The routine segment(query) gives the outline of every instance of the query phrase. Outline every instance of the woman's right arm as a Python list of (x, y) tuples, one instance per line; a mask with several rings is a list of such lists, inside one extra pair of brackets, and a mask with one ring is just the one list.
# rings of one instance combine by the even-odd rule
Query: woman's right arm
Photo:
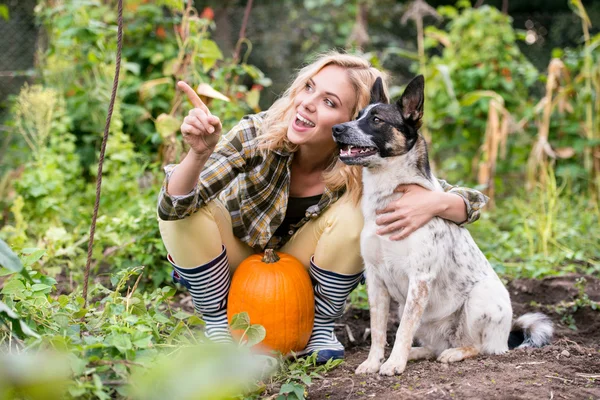
[(175, 196), (186, 195), (192, 191), (197, 184), (198, 178), (208, 159), (213, 152), (219, 140), (222, 129), (222, 125), (220, 119), (210, 113), (210, 111), (191, 87), (184, 82), (180, 81), (177, 86), (183, 91), (194, 106), (185, 118), (180, 128), (185, 142), (190, 146), (190, 150), (184, 159), (172, 173), (170, 177), (167, 190), (168, 194)]
[[(158, 197), (158, 217), (163, 220), (176, 220), (185, 218), (218, 196), (220, 192), (233, 182), (239, 174), (247, 170), (247, 160), (257, 160), (255, 140), (262, 118), (258, 116), (246, 116), (228, 132), (221, 136), (221, 124), (217, 117), (212, 116), (203, 109), (203, 105), (189, 86), (179, 84), (196, 106), (184, 120), (181, 130), (185, 140), (190, 146), (190, 150), (180, 164), (170, 164), (165, 167), (166, 177)], [(187, 87), (192, 92), (188, 94)]]

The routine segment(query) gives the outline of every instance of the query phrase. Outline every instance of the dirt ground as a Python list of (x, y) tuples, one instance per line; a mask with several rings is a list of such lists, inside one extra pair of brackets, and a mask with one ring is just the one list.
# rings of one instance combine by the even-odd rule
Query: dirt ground
[[(577, 330), (570, 329), (564, 317), (566, 312), (559, 313), (555, 306), (571, 302), (577, 297), (578, 291), (574, 285), (578, 275), (537, 280), (516, 280), (508, 284), (515, 316), (532, 311), (541, 311), (549, 315), (555, 323), (555, 336), (552, 344), (543, 348), (514, 350), (499, 356), (481, 356), (453, 364), (445, 365), (435, 361), (422, 361), (410, 362), (403, 375), (394, 377), (384, 377), (377, 375), (355, 375), (354, 370), (367, 357), (370, 341), (364, 332), (369, 326), (369, 311), (350, 309), (336, 328), (336, 334), (346, 347), (346, 361), (309, 387), (309, 399), (485, 399), (600, 399), (600, 311), (585, 307), (572, 314)], [(590, 300), (600, 301), (600, 280), (587, 276), (586, 292)], [(388, 328), (388, 343), (393, 343), (399, 320), (393, 311)], [(388, 345), (386, 357), (392, 349)]]

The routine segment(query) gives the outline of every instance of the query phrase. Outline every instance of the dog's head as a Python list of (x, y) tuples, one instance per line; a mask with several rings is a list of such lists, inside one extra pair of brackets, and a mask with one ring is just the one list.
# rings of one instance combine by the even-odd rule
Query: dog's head
[(339, 158), (348, 165), (377, 166), (384, 158), (404, 155), (412, 149), (419, 137), (418, 130), (422, 123), (424, 96), (424, 77), (420, 74), (411, 81), (398, 101), (393, 104), (389, 104), (385, 96), (381, 79), (377, 79), (371, 91), (371, 103), (359, 113), (356, 120), (333, 126), (333, 136), (340, 150)]

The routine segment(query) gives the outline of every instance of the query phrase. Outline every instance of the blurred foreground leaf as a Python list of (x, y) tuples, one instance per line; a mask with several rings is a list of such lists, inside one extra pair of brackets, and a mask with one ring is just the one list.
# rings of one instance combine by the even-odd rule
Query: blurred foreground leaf
[(195, 347), (180, 348), (175, 354), (165, 355), (158, 360), (150, 370), (140, 369), (134, 372), (131, 381), (131, 394), (134, 399), (147, 400), (162, 400), (168, 398), (174, 398), (182, 400), (191, 400), (195, 399), (210, 400), (227, 399), (240, 394), (247, 390), (253, 382), (270, 374), (276, 365), (276, 361), (270, 357), (254, 354), (246, 348), (241, 348), (230, 345), (208, 343)]
[(1, 266), (14, 272), (19, 272), (23, 269), (23, 265), (17, 256), (4, 241), (0, 239), (0, 266)]
[(54, 353), (23, 353), (19, 354), (0, 354), (0, 399), (7, 399), (51, 400), (64, 398), (70, 372), (69, 365), (65, 356)]

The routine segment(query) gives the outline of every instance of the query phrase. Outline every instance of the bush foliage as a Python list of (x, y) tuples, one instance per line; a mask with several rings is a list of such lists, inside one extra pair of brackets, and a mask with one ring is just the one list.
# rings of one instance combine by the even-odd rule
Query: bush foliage
[[(271, 379), (253, 372), (273, 370), (273, 360), (249, 355), (244, 348), (213, 348), (200, 333), (203, 320), (182, 310), (182, 295), (172, 283), (156, 221), (155, 205), (165, 164), (178, 161), (184, 149), (177, 130), (189, 106), (174, 88), (178, 80), (208, 85), (229, 100), (205, 97), (213, 113), (220, 116), (226, 130), (245, 114), (258, 111), (261, 92), (272, 83), (257, 67), (246, 63), (247, 55), (226, 56), (212, 38), (216, 28), (209, 8), (200, 13), (175, 0), (126, 1), (122, 69), (104, 165), (101, 203), (93, 250), (92, 283), (87, 306), (81, 292), (96, 186), (97, 162), (115, 66), (117, 19), (115, 1), (41, 2), (35, 9), (49, 41), (38, 63), (39, 79), (13, 99), (8, 128), (13, 134), (3, 144), (12, 150), (0, 163), (0, 249), (0, 340), (10, 350), (0, 361), (0, 367), (38, 364), (20, 379), (0, 373), (0, 397), (60, 398), (65, 390), (71, 398), (151, 398), (167, 388), (188, 399), (199, 393), (252, 399), (279, 389), (281, 398), (304, 398), (304, 387), (336, 363), (317, 368), (311, 358), (282, 362)], [(587, 36), (580, 47), (554, 51), (561, 72), (538, 71), (518, 49), (522, 34), (513, 29), (509, 17), (490, 7), (472, 8), (464, 2), (436, 10), (445, 23), (423, 31), (424, 55), (392, 46), (364, 53), (376, 65), (394, 74), (394, 56), (407, 57), (413, 71), (426, 74), (426, 130), (439, 176), (495, 194), (497, 206), (469, 228), (496, 270), (504, 277), (540, 277), (571, 272), (597, 274), (600, 268), (600, 211), (598, 207), (600, 126), (600, 36)], [(354, 21), (359, 4), (347, 14), (320, 15), (318, 24), (301, 23), (303, 51), (323, 50), (318, 35), (332, 35), (335, 43), (356, 52), (357, 28)], [(183, 371), (167, 358), (178, 353), (180, 363), (211, 379), (183, 385), (177, 374)], [(308, 10), (322, 10), (340, 1), (306, 1)], [(226, 371), (234, 365), (237, 369), (227, 382), (207, 371)], [(40, 353), (37, 359), (11, 358), (9, 352)], [(586, 11), (573, 0), (585, 32)], [(353, 294), (357, 303), (364, 302), (366, 295), (363, 287)], [(38, 383), (43, 382), (47, 391), (40, 395)], [(382, 25), (390, 24), (389, 16), (382, 15)], [(495, 121), (506, 128), (490, 129)], [(49, 367), (53, 373), (37, 373)], [(548, 93), (548, 82), (556, 83)]]

